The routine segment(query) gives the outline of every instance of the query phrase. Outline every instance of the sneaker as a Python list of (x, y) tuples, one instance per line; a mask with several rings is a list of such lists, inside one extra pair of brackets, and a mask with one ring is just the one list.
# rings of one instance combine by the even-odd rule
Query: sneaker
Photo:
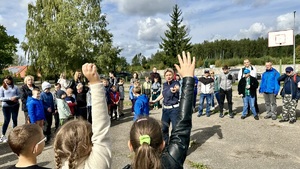
[(259, 120), (259, 116), (257, 115), (255, 116), (254, 117), (255, 120)]
[(227, 115), (231, 118), (234, 118), (233, 114), (229, 114)]
[(291, 124), (295, 123), (296, 121), (296, 119), (292, 119), (288, 122)]
[(245, 119), (247, 117), (245, 116), (241, 116), (241, 119)]
[(224, 117), (223, 113), (220, 113), (219, 117), (222, 118)]
[(6, 143), (8, 141), (5, 135), (2, 135), (0, 139), (0, 143)]
[(210, 114), (207, 114), (206, 117), (210, 117)]
[(211, 106), (210, 111), (214, 111), (215, 109), (216, 108), (212, 107)]
[(287, 119), (282, 119), (278, 121), (281, 123), (290, 121)]
[(272, 118), (272, 120), (277, 120), (277, 116), (275, 115), (273, 115)]
[(202, 115), (203, 114), (198, 114), (197, 117), (201, 117)]
[(264, 119), (268, 119), (272, 117), (271, 115), (268, 115), (264, 117)]

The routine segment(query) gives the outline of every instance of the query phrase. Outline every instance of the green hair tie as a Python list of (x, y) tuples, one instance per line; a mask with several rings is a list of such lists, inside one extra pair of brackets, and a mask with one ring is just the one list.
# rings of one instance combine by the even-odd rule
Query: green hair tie
[(141, 146), (143, 143), (148, 143), (146, 144), (150, 145), (151, 139), (149, 135), (142, 135), (139, 137), (140, 143)]

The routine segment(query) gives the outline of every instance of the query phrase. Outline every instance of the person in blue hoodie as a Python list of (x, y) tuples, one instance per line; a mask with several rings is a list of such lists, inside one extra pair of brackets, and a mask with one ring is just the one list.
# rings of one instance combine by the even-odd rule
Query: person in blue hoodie
[(141, 87), (139, 86), (135, 86), (133, 89), (133, 93), (136, 98), (136, 100), (134, 106), (134, 119), (132, 120), (136, 121), (139, 118), (143, 116), (144, 117), (148, 117), (149, 115), (149, 102), (148, 98), (145, 94), (141, 94)]
[(268, 61), (265, 64), (266, 70), (262, 75), (261, 83), (260, 84), (259, 93), (263, 94), (265, 102), (266, 113), (267, 113), (265, 117), (263, 118), (267, 119), (272, 118), (272, 120), (276, 120), (277, 118), (277, 108), (276, 97), (278, 94), (280, 89), (280, 85), (277, 80), (280, 76), (280, 74), (276, 69), (272, 67), (272, 62)]
[(37, 86), (36, 88), (33, 88), (32, 93), (32, 97), (28, 97), (26, 105), (27, 106), (29, 119), (31, 124), (38, 124), (43, 130), (44, 124), (44, 120), (46, 119), (45, 117), (43, 104), (41, 99), (40, 101), (40, 90)]
[(51, 84), (50, 83), (45, 81), (45, 82), (42, 83), (42, 90), (43, 90), (40, 97), (43, 103), (45, 117), (46, 117), (45, 129), (44, 134), (46, 135), (47, 139), (47, 144), (50, 141), (51, 137), (51, 131), (52, 121), (53, 117), (52, 117), (55, 111), (54, 105), (54, 101), (52, 93), (50, 92), (51, 86)]

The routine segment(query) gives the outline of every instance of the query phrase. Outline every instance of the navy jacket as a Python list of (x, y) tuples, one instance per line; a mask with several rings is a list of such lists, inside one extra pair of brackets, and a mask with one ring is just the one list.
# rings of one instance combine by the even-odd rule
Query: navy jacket
[(300, 91), (297, 84), (300, 82), (300, 78), (299, 76), (295, 76), (295, 80), (294, 78), (294, 74), (293, 76), (288, 76), (285, 74), (281, 75), (278, 79), (278, 82), (284, 81), (284, 85), (280, 93), (281, 96), (284, 97), (285, 93), (286, 90), (290, 90), (292, 95), (292, 99), (299, 99), (300, 97)]

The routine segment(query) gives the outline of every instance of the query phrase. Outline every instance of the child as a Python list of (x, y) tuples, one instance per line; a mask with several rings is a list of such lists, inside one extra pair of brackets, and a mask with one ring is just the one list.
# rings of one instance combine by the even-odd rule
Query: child
[[(92, 110), (91, 96), (90, 87), (86, 95), (87, 109), (87, 120), (91, 123), (92, 123), (92, 119), (91, 108)], [(89, 82), (88, 85), (89, 86), (90, 86)]]
[(131, 107), (132, 110), (133, 115), (134, 113), (134, 106), (136, 99), (136, 98), (133, 93), (133, 91), (134, 87), (140, 86), (140, 85), (139, 81), (135, 81), (133, 85), (133, 86), (130, 86), (129, 91), (129, 99), (130, 99), (132, 103), (132, 109)]
[(110, 97), (110, 92), (109, 83), (107, 79), (103, 79), (102, 81), (104, 86), (105, 92), (105, 97), (107, 102), (108, 112), (110, 112), (110, 109), (109, 111), (110, 107), (111, 100)]
[(163, 137), (162, 130), (158, 121), (153, 118), (149, 117), (145, 118), (141, 118), (135, 121), (131, 128), (130, 133), (130, 139), (128, 142), (128, 146), (130, 151), (134, 152), (134, 157), (131, 166), (127, 168), (138, 169), (146, 169), (175, 168), (182, 168), (187, 154), (192, 124), (191, 118), (192, 116), (193, 93), (194, 87), (194, 79), (193, 77), (195, 65), (195, 58), (193, 58), (192, 64), (191, 61), (190, 55), (188, 52), (188, 58), (185, 58), (185, 53), (183, 52), (184, 59), (182, 59), (178, 56), (180, 67), (176, 65), (177, 70), (181, 74), (183, 78), (182, 89), (182, 93), (180, 103), (180, 111), (176, 113), (178, 113), (178, 122), (172, 130), (172, 132), (168, 146), (165, 147), (165, 142), (163, 141)]
[(26, 103), (28, 110), (28, 114), (30, 122), (34, 124), (34, 123), (38, 125), (43, 129), (44, 125), (44, 120), (46, 119), (45, 117), (43, 103), (41, 99), (40, 101), (40, 91), (37, 87), (32, 90), (32, 97), (27, 99), (27, 105)]
[(63, 90), (59, 90), (58, 92), (57, 90), (57, 96), (56, 101), (57, 105), (57, 109), (59, 113), (60, 126), (62, 126), (67, 120), (71, 114), (70, 108), (69, 107), (66, 101), (65, 102), (66, 94)]
[(145, 81), (142, 86), (142, 93), (146, 95), (148, 99), (149, 100), (150, 100), (151, 94), (151, 83), (148, 76), (146, 76), (145, 79)]
[(10, 169), (49, 169), (47, 168), (38, 166), (37, 163), (37, 156), (41, 154), (44, 148), (46, 138), (44, 137), (42, 129), (36, 124), (26, 124), (24, 125), (15, 127), (10, 133), (8, 137), (8, 141), (9, 145), (12, 150), (18, 157), (18, 161), (16, 165), (9, 168)]
[(60, 123), (59, 117), (59, 113), (57, 108), (57, 104), (56, 100), (57, 96), (57, 91), (61, 90), (61, 84), (59, 83), (55, 83), (54, 86), (54, 92), (52, 93), (54, 101), (54, 107), (55, 111), (54, 111), (55, 127), (55, 132), (58, 128)]
[(77, 119), (70, 121), (66, 123), (61, 127), (56, 135), (54, 143), (55, 160), (56, 164), (56, 168), (90, 168), (94, 169), (98, 168), (105, 169), (111, 168), (111, 153), (109, 133), (110, 125), (110, 119), (107, 111), (104, 86), (100, 82), (99, 75), (98, 75), (96, 66), (93, 64), (86, 64), (82, 66), (83, 74), (89, 79), (92, 96), (92, 115), (95, 122), (91, 124), (85, 120)]
[(77, 113), (76, 115), (77, 117), (80, 116), (84, 119), (87, 120), (87, 107), (86, 94), (88, 90), (88, 88), (84, 86), (82, 86), (84, 85), (80, 83), (76, 86), (77, 90), (76, 96), (77, 108)]
[(77, 105), (74, 94), (73, 93), (73, 89), (69, 88), (67, 88), (66, 91), (66, 95), (67, 95), (65, 99), (65, 100), (67, 103), (70, 109), (72, 117), (73, 116), (75, 116), (75, 111), (77, 110), (75, 110)]
[(50, 141), (51, 137), (51, 132), (52, 120), (54, 112), (54, 101), (52, 93), (50, 92), (51, 86), (51, 84), (50, 83), (45, 81), (45, 82), (42, 83), (42, 88), (43, 92), (42, 92), (40, 97), (43, 103), (44, 111), (46, 119), (47, 122), (45, 126), (46, 130), (44, 133), (47, 137), (47, 143)]
[[(154, 83), (152, 85), (152, 100), (155, 100), (160, 94), (161, 86), (159, 82), (158, 81), (159, 79), (158, 78), (154, 78)], [(159, 106), (159, 102), (156, 102), (154, 105), (154, 110), (157, 110)]]
[(123, 110), (124, 104), (125, 93), (124, 90), (124, 80), (122, 77), (119, 81), (118, 86), (118, 91), (120, 95), (120, 100), (118, 106), (118, 110), (120, 117), (124, 116)]
[(150, 116), (149, 115), (149, 101), (148, 97), (144, 94), (141, 94), (141, 87), (137, 86), (135, 87), (134, 87), (133, 91), (134, 95), (136, 98), (136, 100), (134, 106), (134, 119), (133, 119), (134, 121), (143, 116), (146, 117)]
[(116, 86), (113, 85), (111, 88), (110, 95), (110, 101), (111, 99), (110, 106), (110, 115), (112, 120), (113, 118), (113, 112), (114, 114), (114, 119), (119, 120), (119, 115), (117, 109), (120, 98), (119, 92), (117, 92)]

